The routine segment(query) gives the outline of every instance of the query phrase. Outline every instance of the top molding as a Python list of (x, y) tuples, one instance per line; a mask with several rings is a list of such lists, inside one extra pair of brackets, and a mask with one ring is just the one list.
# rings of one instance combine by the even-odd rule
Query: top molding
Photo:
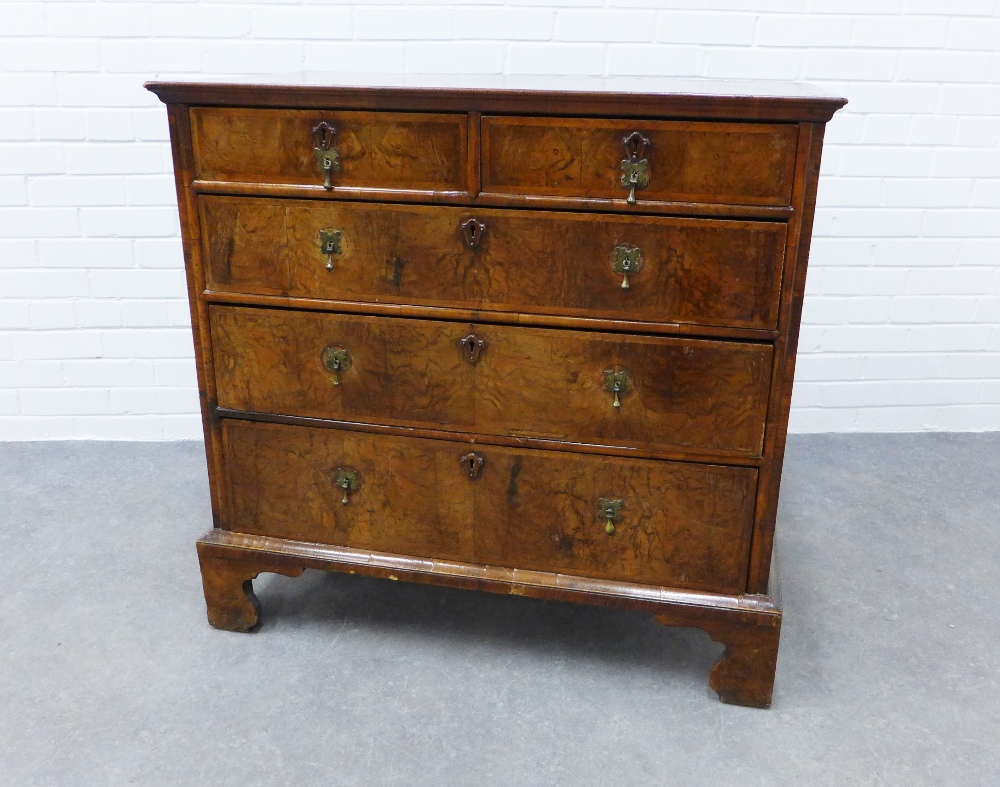
[(151, 81), (144, 85), (165, 103), (187, 105), (328, 108), (411, 111), (426, 110), (495, 113), (524, 113), (551, 115), (592, 115), (787, 121), (826, 122), (848, 102), (801, 83), (736, 80), (689, 80), (639, 77), (513, 76), (320, 74), (309, 72), (300, 74), (208, 78), (197, 81)]

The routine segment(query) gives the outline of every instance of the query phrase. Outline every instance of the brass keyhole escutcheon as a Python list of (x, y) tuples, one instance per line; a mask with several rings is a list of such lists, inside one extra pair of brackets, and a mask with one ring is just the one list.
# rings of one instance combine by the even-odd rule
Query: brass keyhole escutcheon
[(353, 492), (359, 489), (361, 480), (359, 471), (348, 468), (338, 467), (335, 471), (333, 480), (336, 487), (342, 490), (343, 494), (341, 504), (346, 506), (349, 502), (349, 492)]
[(352, 365), (352, 359), (349, 353), (345, 348), (333, 346), (327, 346), (322, 353), (322, 362), (324, 366), (333, 376), (333, 385), (340, 386), (340, 375), (348, 371)]
[(473, 217), (459, 224), (466, 245), (471, 249), (477, 248), (480, 244), (487, 230), (486, 224), (477, 220)]
[(324, 188), (328, 190), (332, 189), (332, 174), (341, 172), (341, 165), (339, 151), (332, 143), (337, 132), (336, 127), (327, 121), (322, 121), (312, 128), (313, 140), (313, 152), (317, 168), (324, 177)]
[(326, 270), (331, 271), (334, 269), (333, 258), (342, 254), (343, 231), (336, 229), (320, 229), (318, 234), (321, 253), (327, 257)]
[(472, 365), (476, 364), (485, 348), (486, 344), (484, 339), (473, 333), (459, 340), (458, 343), (464, 359)]
[(624, 138), (622, 142), (628, 157), (633, 160), (637, 160), (645, 157), (646, 150), (651, 144), (649, 139), (638, 131), (633, 131)]
[(646, 157), (646, 149), (652, 145), (649, 139), (636, 130), (625, 137), (622, 142), (627, 157), (621, 161), (621, 177), (620, 182), (622, 187), (630, 189), (626, 202), (633, 206), (636, 202), (635, 194), (636, 190), (646, 188), (650, 181), (649, 161)]
[(474, 452), (470, 452), (462, 456), (459, 460), (462, 468), (467, 474), (470, 480), (473, 480), (479, 476), (484, 463), (484, 458), (480, 455)]
[(624, 501), (620, 499), (600, 498), (598, 514), (600, 518), (605, 520), (605, 531), (609, 536), (615, 533), (615, 525), (621, 518), (621, 511), (624, 505)]
[(630, 289), (629, 275), (638, 273), (642, 269), (643, 261), (642, 253), (639, 247), (627, 244), (619, 244), (613, 248), (613, 271), (623, 275), (621, 289)]
[(618, 370), (608, 369), (603, 372), (604, 380), (604, 391), (614, 394), (613, 405), (614, 408), (621, 408), (621, 401), (620, 397), (628, 392), (629, 388), (629, 376), (627, 370)]

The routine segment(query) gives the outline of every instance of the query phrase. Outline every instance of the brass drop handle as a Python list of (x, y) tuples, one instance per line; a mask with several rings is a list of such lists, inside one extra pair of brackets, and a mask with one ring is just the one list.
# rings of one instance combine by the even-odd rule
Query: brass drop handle
[(471, 249), (477, 248), (480, 244), (487, 230), (486, 224), (473, 218), (470, 218), (459, 225), (466, 245)]
[(484, 463), (484, 458), (480, 455), (474, 452), (469, 452), (459, 458), (460, 465), (467, 474), (470, 480), (473, 480), (479, 476)]
[(651, 144), (649, 139), (637, 131), (633, 131), (623, 139), (622, 143), (627, 157), (621, 161), (621, 186), (630, 190), (626, 202), (633, 206), (636, 202), (635, 193), (636, 189), (642, 189), (647, 187), (650, 181), (649, 161), (646, 157), (646, 150)]
[(609, 535), (615, 534), (615, 524), (621, 520), (621, 511), (624, 505), (624, 501), (620, 499), (600, 498), (598, 513), (600, 518), (605, 520), (605, 532)]
[(627, 244), (619, 244), (613, 248), (613, 271), (623, 275), (621, 289), (630, 289), (629, 274), (636, 274), (641, 270), (643, 263), (642, 251), (639, 247)]
[(333, 173), (340, 173), (341, 165), (339, 151), (333, 144), (333, 139), (337, 133), (336, 126), (326, 121), (322, 121), (312, 128), (313, 140), (313, 152), (317, 168), (324, 177), (324, 188), (328, 190), (332, 189), (331, 178)]
[(327, 346), (322, 353), (322, 362), (324, 366), (333, 376), (333, 385), (337, 386), (340, 385), (340, 375), (348, 371), (352, 365), (352, 359), (349, 352), (345, 348), (334, 346)]
[(614, 394), (613, 407), (618, 408), (622, 407), (620, 397), (628, 392), (629, 388), (629, 376), (627, 370), (618, 370), (608, 369), (603, 372), (604, 380), (604, 391)]
[(361, 479), (359, 471), (347, 468), (339, 467), (335, 470), (335, 474), (333, 479), (335, 486), (343, 491), (343, 496), (341, 502), (342, 506), (349, 504), (349, 492), (353, 492), (359, 490)]
[(479, 359), (486, 346), (486, 340), (471, 332), (469, 335), (459, 340), (458, 344), (463, 357), (470, 364), (475, 365)]
[(320, 229), (318, 234), (321, 253), (327, 257), (326, 270), (331, 272), (334, 268), (332, 257), (342, 255), (343, 231), (336, 229)]

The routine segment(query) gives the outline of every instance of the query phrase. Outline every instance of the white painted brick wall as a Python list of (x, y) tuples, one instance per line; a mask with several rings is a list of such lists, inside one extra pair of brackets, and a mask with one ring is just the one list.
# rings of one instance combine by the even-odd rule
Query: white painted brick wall
[(198, 437), (200, 424), (164, 109), (141, 86), (149, 78), (213, 73), (317, 70), (662, 75), (806, 80), (851, 100), (829, 126), (792, 416), (793, 431), (1000, 430), (1000, 0), (559, 0), (296, 2), (74, 0), (70, 2), (0, 2), (0, 439), (100, 438), (173, 439)]

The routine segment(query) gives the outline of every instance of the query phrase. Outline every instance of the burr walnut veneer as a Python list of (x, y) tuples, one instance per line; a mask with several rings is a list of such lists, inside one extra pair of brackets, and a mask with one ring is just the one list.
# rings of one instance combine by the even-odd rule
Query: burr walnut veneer
[(699, 626), (727, 647), (710, 678), (723, 701), (765, 707), (770, 704), (781, 618), (771, 549), (824, 124), (843, 103), (794, 86), (674, 85), (658, 82), (476, 87), (374, 85), (355, 78), (354, 85), (149, 84), (168, 107), (216, 526), (197, 542), (210, 623), (220, 628), (249, 631), (261, 615), (250, 581), (263, 571), (293, 575), (316, 568), (521, 595), (646, 610), (665, 624)]

